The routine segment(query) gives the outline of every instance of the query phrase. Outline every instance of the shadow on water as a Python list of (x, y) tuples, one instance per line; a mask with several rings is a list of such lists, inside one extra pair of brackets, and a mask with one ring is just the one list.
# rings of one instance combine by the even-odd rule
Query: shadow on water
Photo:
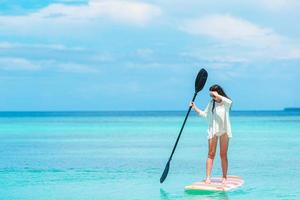
[[(228, 196), (226, 192), (206, 191), (184, 191), (184, 196), (183, 194), (184, 199), (199, 200), (229, 200)], [(171, 198), (169, 193), (162, 189), (160, 189), (160, 199), (163, 200), (169, 200), (174, 199), (173, 197)], [(182, 199), (181, 197), (180, 199)]]
[(160, 188), (160, 199), (163, 200), (169, 200), (170, 198), (169, 199), (169, 194), (164, 190)]

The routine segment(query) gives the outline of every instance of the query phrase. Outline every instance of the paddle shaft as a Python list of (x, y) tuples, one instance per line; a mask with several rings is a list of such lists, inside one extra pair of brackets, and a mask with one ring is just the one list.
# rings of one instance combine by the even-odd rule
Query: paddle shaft
[[(184, 128), (186, 122), (192, 107), (193, 106), (189, 106), (189, 108), (184, 120), (184, 121), (180, 130), (180, 132), (177, 138), (176, 142), (174, 146), (170, 157), (168, 161), (169, 162), (170, 162), (177, 146), (179, 140), (182, 132)], [(193, 103), (196, 97), (197, 93), (197, 92), (195, 92), (193, 97), (192, 101)]]

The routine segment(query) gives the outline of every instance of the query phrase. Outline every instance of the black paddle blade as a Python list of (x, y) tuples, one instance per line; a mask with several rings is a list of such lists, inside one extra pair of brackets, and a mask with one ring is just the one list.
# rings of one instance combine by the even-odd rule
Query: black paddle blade
[(197, 78), (196, 76), (195, 87), (195, 93), (197, 93), (202, 90), (206, 82), (208, 75), (207, 71), (203, 68), (198, 72)]
[(160, 183), (163, 183), (167, 176), (169, 171), (170, 162), (169, 160), (165, 167), (164, 171), (160, 179)]

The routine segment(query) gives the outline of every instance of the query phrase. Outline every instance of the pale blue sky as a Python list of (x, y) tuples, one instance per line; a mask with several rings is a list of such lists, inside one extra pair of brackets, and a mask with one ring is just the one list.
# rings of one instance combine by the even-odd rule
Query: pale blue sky
[(207, 1), (191, 0), (187, 1), (169, 0), (136, 1), (72, 0), (0, 0), (0, 110), (179, 110), (186, 109), (194, 90), (194, 79), (200, 67), (205, 67), (209, 74), (207, 85), (197, 98), (198, 105), (204, 109), (209, 99), (208, 87), (216, 82), (222, 85), (235, 104), (233, 110), (260, 110), (281, 109), (285, 107), (300, 107), (299, 86), (298, 80), (300, 76), (300, 2), (296, 0), (255, 0)]

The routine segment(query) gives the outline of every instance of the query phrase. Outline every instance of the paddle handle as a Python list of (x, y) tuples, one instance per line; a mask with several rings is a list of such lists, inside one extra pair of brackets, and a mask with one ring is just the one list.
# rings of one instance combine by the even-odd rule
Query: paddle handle
[[(169, 162), (170, 162), (172, 158), (176, 148), (179, 140), (181, 136), (181, 134), (183, 130), (188, 117), (191, 110), (192, 106), (189, 106), (188, 112), (186, 114), (184, 121), (180, 130), (180, 132), (177, 138), (176, 142), (174, 146), (170, 157), (168, 161)], [(193, 103), (197, 95), (197, 92), (195, 92), (193, 97), (192, 101)]]

